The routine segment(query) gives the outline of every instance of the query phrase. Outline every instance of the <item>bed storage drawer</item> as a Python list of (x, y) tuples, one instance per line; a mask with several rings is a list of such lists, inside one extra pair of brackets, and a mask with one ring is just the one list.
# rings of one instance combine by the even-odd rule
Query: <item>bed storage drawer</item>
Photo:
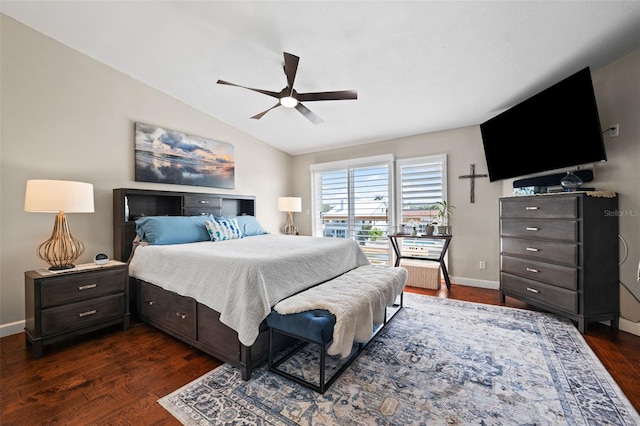
[(159, 325), (191, 339), (196, 339), (197, 335), (196, 330), (196, 301), (191, 298), (178, 295), (167, 291), (157, 286), (141, 281), (140, 284), (140, 314), (143, 320)]
[(198, 311), (198, 319), (199, 329), (198, 338), (199, 342), (220, 352), (220, 354), (233, 359), (239, 359), (240, 355), (240, 345), (238, 341), (238, 336), (237, 332), (219, 321), (220, 313), (200, 303)]

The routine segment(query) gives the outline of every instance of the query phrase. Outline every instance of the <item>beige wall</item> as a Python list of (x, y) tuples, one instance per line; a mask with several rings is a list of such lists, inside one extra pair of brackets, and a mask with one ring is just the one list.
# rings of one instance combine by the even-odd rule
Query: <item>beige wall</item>
[[(24, 271), (47, 267), (36, 255), (37, 245), (47, 239), (53, 229), (54, 215), (23, 212), (24, 192), (27, 179), (56, 179), (86, 181), (94, 184), (95, 214), (70, 214), (68, 218), (73, 235), (86, 244), (86, 251), (79, 263), (90, 262), (96, 253), (104, 252), (112, 256), (112, 189), (122, 187), (246, 194), (256, 196), (257, 216), (264, 227), (273, 232), (277, 232), (285, 217), (277, 211), (277, 197), (290, 193), (289, 180), (292, 157), (115, 70), (69, 48), (3, 15), (1, 26), (1, 160), (0, 183), (1, 187), (0, 250), (1, 259), (0, 308), (0, 332), (5, 334), (22, 330), (24, 315)], [(139, 121), (181, 131), (235, 145), (236, 179), (234, 190), (134, 182), (134, 121)]]
[[(449, 251), (449, 272), (457, 283), (479, 286), (496, 286), (499, 280), (498, 200), (501, 195), (512, 195), (512, 180), (489, 183), (488, 179), (476, 179), (476, 203), (469, 203), (469, 180), (461, 180), (457, 177), (468, 173), (470, 163), (476, 163), (476, 173), (486, 173), (486, 165), (479, 126), (464, 128), (385, 141), (354, 147), (296, 156), (293, 162), (295, 181), (293, 194), (303, 198), (303, 212), (296, 217), (296, 222), (303, 234), (311, 234), (311, 187), (309, 166), (313, 164), (383, 154), (394, 154), (398, 159), (435, 154), (446, 153), (448, 160), (448, 201), (457, 207), (450, 221), (453, 227), (454, 235)], [(640, 335), (640, 305), (630, 292), (640, 298), (640, 283), (635, 279), (640, 258), (640, 119), (640, 50), (601, 70), (592, 70), (595, 90), (603, 128), (616, 123), (620, 124), (620, 136), (616, 138), (604, 138), (609, 161), (594, 168), (595, 178), (593, 184), (597, 189), (618, 191), (619, 195), (620, 219), (620, 234), (628, 246), (628, 256), (620, 268), (620, 280), (631, 290), (621, 287), (621, 311), (624, 318), (622, 328)], [(479, 260), (486, 260), (486, 270), (479, 269)], [(621, 258), (625, 253), (621, 247)]]

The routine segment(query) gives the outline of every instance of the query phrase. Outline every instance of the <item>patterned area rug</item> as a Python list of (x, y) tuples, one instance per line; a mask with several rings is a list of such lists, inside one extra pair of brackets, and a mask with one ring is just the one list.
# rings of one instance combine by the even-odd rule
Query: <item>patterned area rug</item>
[[(441, 424), (522, 425), (640, 425), (640, 417), (573, 325), (569, 321), (544, 313), (437, 298), (405, 293), (404, 307), (323, 396), (267, 371), (266, 366), (254, 372), (250, 381), (243, 381), (235, 368), (224, 365), (158, 401), (184, 425), (437, 425)], [(311, 349), (292, 360), (288, 368), (306, 376), (317, 375), (318, 355)]]

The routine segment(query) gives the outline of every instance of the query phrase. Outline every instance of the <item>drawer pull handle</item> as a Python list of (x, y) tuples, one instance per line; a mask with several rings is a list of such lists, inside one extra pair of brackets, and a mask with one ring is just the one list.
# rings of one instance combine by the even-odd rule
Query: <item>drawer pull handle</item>
[(176, 315), (182, 319), (186, 319), (187, 315), (185, 314), (184, 314), (177, 312)]
[(539, 270), (532, 268), (528, 268), (527, 266), (526, 271), (534, 273), (538, 273), (539, 271)]
[(539, 251), (539, 249), (530, 247), (528, 247), (527, 246), (526, 251), (537, 252)]
[(79, 291), (90, 289), (96, 288), (97, 286), (97, 284), (93, 283), (95, 284), (91, 284), (80, 286), (78, 288)]
[(147, 300), (146, 303), (149, 305), (154, 305), (155, 303), (155, 302), (151, 300)]
[(525, 210), (537, 210), (540, 208), (536, 206), (527, 206), (526, 208), (525, 206)]
[(529, 231), (539, 231), (539, 228), (537, 227), (526, 227), (526, 230)]
[(200, 200), (199, 203), (202, 204), (209, 204), (209, 200)]
[(84, 317), (92, 315), (97, 313), (97, 310), (93, 309), (95, 310), (86, 311), (81, 313), (79, 313), (79, 317)]
[(540, 292), (538, 290), (533, 288), (527, 287), (526, 290), (537, 294), (538, 293)]
[(209, 214), (210, 213), (205, 212), (201, 212), (200, 214), (201, 216), (205, 216)]

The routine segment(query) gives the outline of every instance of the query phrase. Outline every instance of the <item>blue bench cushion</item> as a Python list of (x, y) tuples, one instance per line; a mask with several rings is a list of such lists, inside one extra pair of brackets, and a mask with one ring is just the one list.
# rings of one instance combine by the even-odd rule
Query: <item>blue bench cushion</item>
[(282, 315), (275, 311), (272, 311), (267, 318), (267, 325), (272, 328), (319, 344), (324, 344), (332, 340), (333, 336), (333, 331), (336, 321), (336, 317), (327, 310), (319, 309), (299, 313)]

